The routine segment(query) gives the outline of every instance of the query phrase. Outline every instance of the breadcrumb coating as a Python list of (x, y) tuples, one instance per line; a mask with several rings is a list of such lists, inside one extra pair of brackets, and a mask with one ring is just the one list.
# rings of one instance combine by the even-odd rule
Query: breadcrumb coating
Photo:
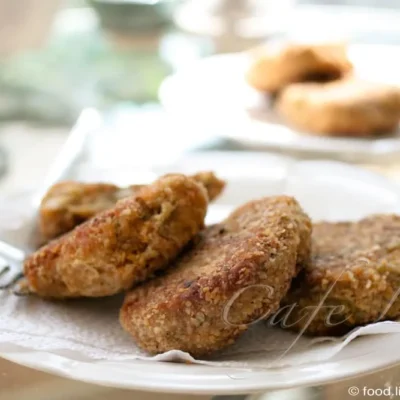
[(358, 222), (322, 223), (315, 224), (313, 230), (313, 250), (312, 261), (296, 278), (290, 291), (283, 301), (283, 305), (296, 305), (289, 314), (286, 327), (295, 330), (305, 329), (306, 333), (314, 335), (339, 335), (347, 332), (355, 327), (380, 320), (394, 319), (400, 317), (400, 302), (398, 298), (400, 285), (400, 215), (376, 215), (364, 219)]
[(203, 228), (207, 207), (207, 194), (203, 186), (192, 179), (183, 175), (168, 175), (143, 188), (135, 195), (119, 201), (114, 207), (98, 214), (69, 233), (45, 246), (25, 260), (24, 271), (30, 290), (40, 296), (56, 298), (81, 297), (95, 297), (108, 296), (129, 289), (133, 285), (150, 277), (157, 271), (167, 267), (170, 261), (174, 259), (188, 242)]
[(344, 79), (337, 81), (323, 84), (311, 83), (301, 83), (290, 85), (282, 91), (276, 103), (276, 109), (286, 122), (307, 133), (324, 136), (337, 136), (360, 137), (387, 134), (393, 132), (398, 126), (400, 119), (400, 88), (380, 83), (364, 81), (356, 79)]
[(298, 270), (297, 264), (307, 264), (310, 251), (311, 222), (293, 198), (280, 196), (250, 202), (237, 209), (224, 222), (207, 228), (196, 237), (191, 246), (162, 276), (147, 282), (128, 293), (120, 313), (120, 321), (125, 330), (131, 334), (139, 346), (151, 353), (160, 353), (173, 349), (189, 352), (194, 356), (202, 356), (230, 345), (247, 329), (249, 323), (267, 316), (276, 310)]
[[(146, 185), (132, 185), (126, 188), (121, 188), (113, 184), (99, 183), (88, 183), (73, 181), (63, 181), (52, 186), (42, 200), (39, 212), (39, 227), (42, 238), (42, 244), (58, 237), (68, 232), (97, 214), (114, 206), (118, 200), (131, 196), (140, 190)], [(204, 185), (208, 193), (209, 201), (213, 200), (220, 195), (224, 188), (225, 182), (217, 177), (213, 172), (209, 171), (200, 172), (192, 176), (196, 181)]]

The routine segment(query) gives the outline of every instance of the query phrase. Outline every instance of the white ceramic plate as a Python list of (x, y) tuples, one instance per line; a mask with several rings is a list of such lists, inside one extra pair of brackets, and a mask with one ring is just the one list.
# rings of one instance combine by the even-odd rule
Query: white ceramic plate
[[(161, 392), (219, 394), (236, 393), (246, 393), (295, 387), (306, 385), (316, 385), (374, 371), (400, 362), (400, 352), (398, 348), (399, 334), (365, 336), (351, 343), (335, 357), (327, 361), (286, 368), (263, 370), (255, 370), (143, 361), (108, 362), (104, 361), (91, 362), (75, 353), (69, 355), (68, 351), (40, 352), (34, 349), (0, 344), (0, 356), (26, 366), (75, 379), (107, 386)], [(267, 195), (286, 193), (296, 196), (309, 214), (316, 219), (324, 218), (334, 220), (359, 218), (369, 213), (384, 212), (400, 212), (400, 191), (398, 187), (377, 175), (337, 162), (314, 161), (296, 162), (289, 158), (270, 155), (266, 153), (230, 153), (212, 152), (194, 154), (185, 157), (170, 165), (156, 168), (149, 173), (158, 174), (175, 171), (189, 172), (212, 168), (229, 182), (224, 194), (211, 209), (209, 222), (219, 219), (233, 207), (247, 200)], [(11, 199), (0, 199), (0, 231), (5, 231), (10, 220), (6, 218), (17, 209), (24, 213), (29, 207), (29, 196), (18, 196)], [(82, 169), (81, 176), (91, 180), (101, 179), (114, 180), (119, 176), (118, 171), (100, 171), (87, 166)]]
[[(400, 129), (395, 135), (374, 139), (328, 138), (301, 134), (281, 123), (270, 109), (267, 97), (261, 95), (249, 87), (243, 79), (249, 61), (245, 53), (236, 54), (218, 55), (202, 60), (166, 79), (161, 86), (159, 93), (160, 100), (166, 110), (174, 116), (176, 121), (190, 132), (200, 130), (217, 134), (233, 140), (237, 143), (249, 148), (282, 150), (287, 152), (304, 153), (351, 161), (381, 161), (400, 157)], [(396, 84), (400, 84), (400, 47), (379, 45), (350, 45), (349, 56), (355, 66), (356, 74), (367, 79)]]

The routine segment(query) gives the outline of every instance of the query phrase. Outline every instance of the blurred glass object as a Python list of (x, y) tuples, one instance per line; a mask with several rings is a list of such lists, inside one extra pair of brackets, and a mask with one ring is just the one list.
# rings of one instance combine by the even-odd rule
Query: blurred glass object
[(177, 25), (186, 31), (196, 35), (212, 37), (215, 47), (215, 52), (230, 52), (244, 50), (275, 34), (285, 32), (288, 27), (295, 0), (188, 0), (177, 11), (175, 18)]
[(75, 120), (83, 107), (93, 106), (102, 110), (120, 102), (130, 102), (136, 104), (156, 102), (158, 88), (163, 79), (179, 66), (208, 53), (207, 47), (200, 41), (189, 40), (174, 29), (170, 19), (175, 1), (120, 1), (92, 0), (95, 9), (78, 6), (61, 10), (56, 16), (47, 42), (42, 48), (21, 52), (9, 58), (0, 60), (0, 120), (26, 120), (57, 124), (69, 124)]
[(101, 23), (104, 29), (125, 34), (134, 34), (147, 33), (150, 31), (154, 31), (165, 28), (170, 25), (175, 4), (175, 0), (89, 0), (89, 2), (99, 14)]

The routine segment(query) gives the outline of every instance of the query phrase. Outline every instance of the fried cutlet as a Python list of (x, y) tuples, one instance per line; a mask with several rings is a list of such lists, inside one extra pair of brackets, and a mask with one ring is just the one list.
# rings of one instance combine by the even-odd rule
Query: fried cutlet
[(311, 81), (329, 81), (338, 79), (348, 74), (352, 67), (347, 55), (347, 51), (346, 47), (340, 44), (294, 44), (272, 43), (254, 50), (250, 53), (251, 63), (249, 70), (247, 71), (246, 78), (250, 86), (262, 92), (270, 92), (274, 93), (278, 92), (291, 83)]
[(223, 191), (225, 187), (225, 181), (217, 177), (214, 172), (210, 171), (202, 171), (190, 176), (195, 180), (203, 185), (206, 189), (208, 195), (209, 201), (215, 200)]
[(276, 103), (276, 109), (286, 122), (303, 131), (313, 134), (324, 136), (340, 136), (359, 137), (385, 134), (393, 132), (398, 126), (400, 119), (400, 89), (389, 85), (364, 81), (355, 79), (345, 79), (324, 84), (310, 83), (300, 83), (289, 86), (281, 92)]
[(283, 327), (298, 330), (305, 329), (306, 333), (314, 335), (336, 335), (346, 333), (354, 327), (381, 320), (394, 319), (400, 316), (400, 302), (398, 298), (400, 286), (400, 216), (392, 215), (379, 215), (366, 218), (358, 222), (329, 223), (325, 222), (315, 224), (313, 228), (313, 251), (312, 260), (293, 282), (293, 286), (283, 302), (288, 317)]
[[(39, 214), (39, 227), (43, 242), (46, 242), (62, 235), (70, 231), (77, 226), (91, 218), (95, 215), (114, 206), (117, 201), (137, 193), (145, 185), (133, 185), (126, 188), (121, 188), (115, 185), (102, 183), (87, 183), (72, 181), (65, 181), (56, 184), (50, 188), (41, 203)], [(221, 180), (212, 172), (200, 172), (192, 176), (196, 181), (203, 184), (207, 190), (210, 201), (218, 197), (224, 188), (225, 182)]]
[(201, 232), (190, 248), (168, 269), (164, 275), (135, 288), (128, 293), (120, 313), (120, 321), (125, 330), (131, 334), (141, 348), (154, 354), (176, 349), (188, 352), (195, 356), (201, 356), (223, 348), (233, 343), (237, 337), (247, 329), (249, 323), (273, 313), (278, 307), (300, 265), (307, 264), (310, 250), (311, 222), (293, 198), (282, 196), (252, 201), (237, 209), (224, 221)]
[(102, 212), (65, 235), (40, 249), (25, 260), (24, 271), (30, 291), (44, 297), (60, 298), (77, 297), (93, 297), (108, 296), (130, 288), (134, 284), (151, 277), (155, 272), (164, 268), (179, 254), (184, 246), (203, 228), (207, 207), (207, 194), (204, 186), (192, 179), (183, 175), (168, 175), (142, 189), (135, 195), (119, 201), (113, 208)]

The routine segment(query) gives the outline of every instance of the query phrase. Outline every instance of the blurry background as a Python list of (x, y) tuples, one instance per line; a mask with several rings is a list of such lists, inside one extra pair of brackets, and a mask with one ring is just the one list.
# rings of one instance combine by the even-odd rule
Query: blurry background
[[(99, 129), (90, 144), (91, 162), (102, 168), (122, 167), (133, 163), (148, 166), (156, 162), (168, 162), (182, 152), (199, 148), (215, 148), (232, 149), (225, 139), (218, 138), (218, 133), (195, 129), (196, 122), (186, 120), (183, 128), (170, 123), (158, 102), (158, 89), (165, 77), (201, 58), (220, 53), (237, 52), (278, 37), (344, 40), (354, 43), (400, 44), (400, 0), (193, 0), (0, 0), (0, 190), (1, 194), (31, 189), (40, 185), (47, 170), (67, 138), (71, 128), (84, 108), (93, 107), (99, 110), (104, 120), (104, 129)], [(212, 97), (212, 83), (209, 90)]]
[[(339, 1), (315, 0), (71, 0), (0, 0), (0, 175), (0, 191), (9, 192), (38, 185), (51, 162), (64, 142), (70, 128), (84, 107), (96, 107), (105, 115), (133, 115), (145, 113), (153, 123), (132, 123), (126, 133), (134, 143), (130, 146), (137, 148), (141, 143), (140, 154), (154, 147), (154, 136), (164, 138), (176, 129), (165, 127), (163, 116), (157, 117), (162, 109), (157, 103), (157, 91), (162, 80), (174, 71), (202, 57), (217, 53), (241, 51), (271, 38), (280, 37), (343, 39), (363, 43), (400, 44), (400, 0), (343, 0)], [(163, 145), (185, 141), (180, 149), (199, 145), (199, 140), (188, 127)], [(204, 132), (203, 142), (215, 142), (210, 132)], [(171, 144), (168, 151), (177, 150)]]
[[(157, 98), (158, 88), (163, 79), (174, 71), (202, 57), (217, 53), (241, 51), (269, 39), (277, 37), (312, 37), (350, 40), (354, 42), (400, 44), (400, 0), (343, 0), (339, 1), (315, 0), (65, 0), (0, 0), (0, 191), (9, 192), (35, 186), (40, 183), (49, 165), (64, 142), (71, 127), (84, 107), (96, 107), (105, 115), (141, 115), (142, 123), (132, 123), (123, 135), (130, 135), (136, 149), (141, 142), (143, 149), (154, 148), (154, 141), (150, 136), (166, 137), (165, 130), (172, 131), (163, 124), (164, 116), (157, 117), (161, 111)], [(199, 139), (183, 130), (167, 143), (185, 141), (178, 150), (199, 145)], [(203, 142), (214, 142), (211, 133), (204, 132)], [(152, 123), (143, 122), (143, 112)], [(177, 150), (171, 145), (170, 150)]]
[[(128, 0), (22, 0), (18, 1), (0, 0), (0, 174), (7, 168), (9, 173), (0, 178), (0, 190), (8, 192), (39, 184), (49, 164), (63, 143), (70, 128), (84, 107), (96, 107), (106, 115), (121, 111), (130, 115), (145, 110), (157, 113), (161, 110), (157, 102), (157, 91), (162, 80), (174, 71), (202, 57), (217, 53), (240, 51), (277, 36), (332, 38), (368, 43), (400, 44), (400, 0), (343, 0), (339, 1), (317, 0)], [(138, 130), (132, 125), (130, 136), (136, 143), (143, 140), (143, 126), (139, 124)], [(154, 124), (145, 131), (161, 135), (166, 126)], [(180, 137), (189, 140), (188, 132), (181, 132)], [(177, 132), (174, 140), (181, 141)]]
[[(343, 0), (339, 1), (317, 0), (142, 0), (22, 0), (18, 2), (0, 0), (0, 121), (21, 120), (57, 125), (70, 125), (84, 106), (94, 106), (104, 110), (122, 102), (141, 104), (157, 102), (157, 89), (164, 77), (193, 60), (213, 53), (242, 50), (277, 35), (319, 35), (334, 36), (360, 42), (400, 43), (400, 2), (396, 0)], [(358, 6), (357, 10), (344, 9), (341, 5)]]

